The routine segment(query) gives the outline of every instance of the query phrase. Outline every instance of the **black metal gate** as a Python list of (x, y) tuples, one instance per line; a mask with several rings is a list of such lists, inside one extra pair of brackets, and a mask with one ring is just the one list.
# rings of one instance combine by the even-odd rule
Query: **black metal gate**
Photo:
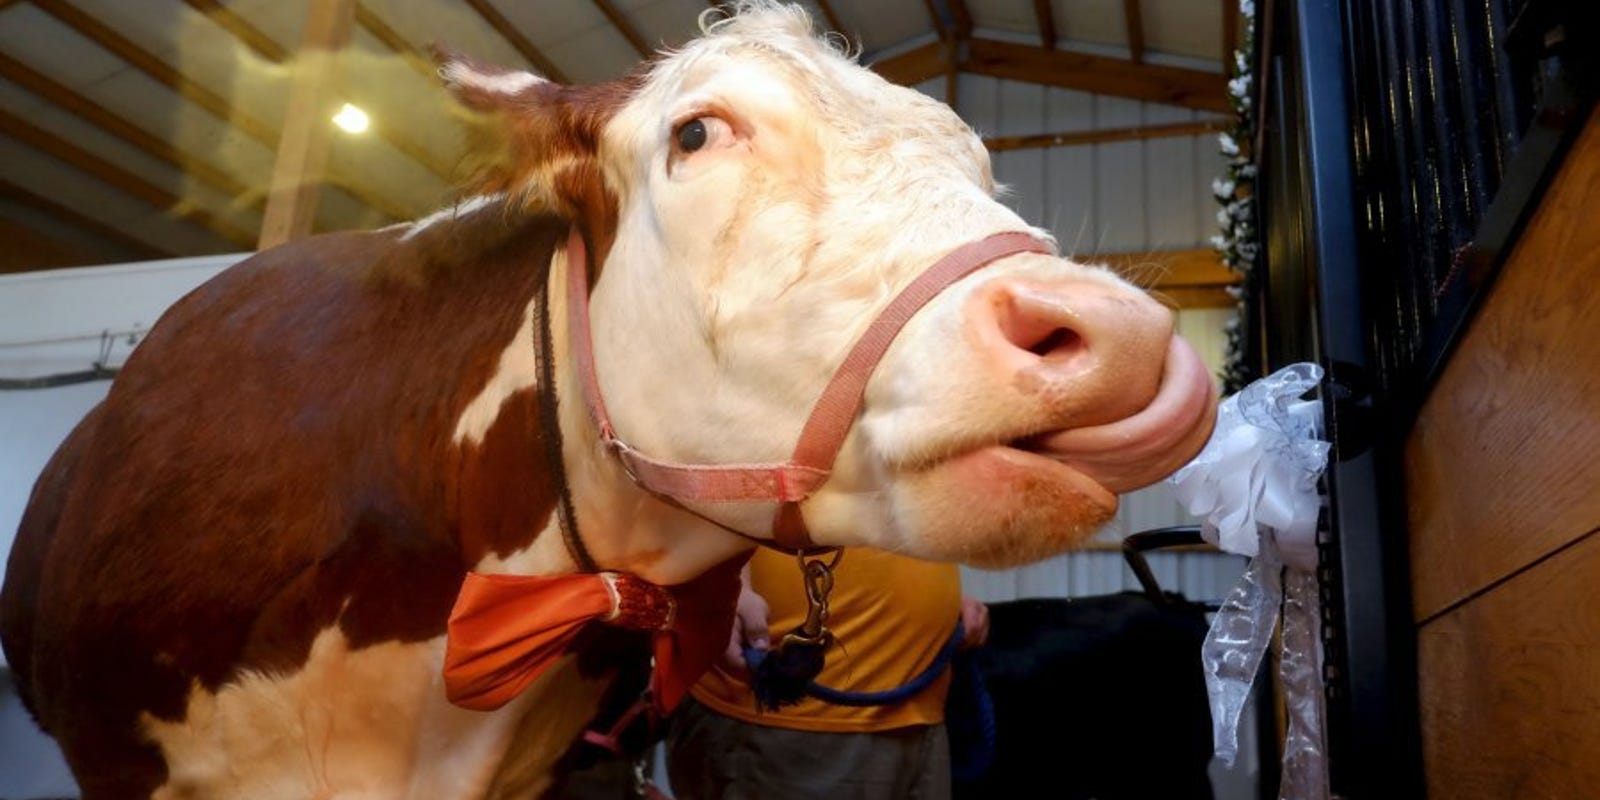
[(1335, 795), (1350, 798), (1410, 798), (1424, 795), (1416, 689), (1416, 636), (1412, 615), (1400, 452), (1417, 409), (1592, 103), (1599, 67), (1594, 0), (1276, 0), (1264, 13), (1257, 201), (1264, 246), (1252, 334), (1266, 371), (1303, 359), (1321, 363), (1329, 372), (1324, 398), (1329, 437), (1334, 444), (1325, 486), (1330, 500), (1321, 540), (1330, 768)]

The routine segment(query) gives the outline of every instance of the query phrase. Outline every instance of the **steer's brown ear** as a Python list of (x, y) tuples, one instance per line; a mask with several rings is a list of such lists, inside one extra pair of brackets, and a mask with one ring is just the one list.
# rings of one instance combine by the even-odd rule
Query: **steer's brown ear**
[(593, 86), (564, 86), (528, 72), (486, 65), (457, 54), (435, 50), (441, 76), (457, 101), (468, 110), (475, 141), (471, 145), (474, 161), (467, 165), (472, 172), (474, 192), (508, 192), (529, 202), (574, 217), (604, 212), (609, 195), (603, 183), (598, 150), (603, 126), (633, 91), (630, 79)]
[(504, 68), (480, 62), (435, 44), (433, 48), (434, 59), (439, 65), (439, 75), (454, 97), (463, 105), (473, 110), (489, 112), (507, 109), (528, 95), (550, 90), (556, 84), (531, 72)]

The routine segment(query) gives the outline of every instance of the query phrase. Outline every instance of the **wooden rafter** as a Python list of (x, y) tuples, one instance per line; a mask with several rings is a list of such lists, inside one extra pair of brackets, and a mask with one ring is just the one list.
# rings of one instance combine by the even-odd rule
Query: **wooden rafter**
[[(263, 58), (278, 64), (288, 63), (292, 55), (245, 18), (214, 0), (183, 0), (189, 5), (205, 15)], [(394, 128), (383, 124), (376, 118), (369, 123), (372, 132), (400, 153), (426, 168), (442, 180), (450, 182), (453, 178), (451, 167)]]
[[(277, 150), (279, 132), (258, 118), (231, 105), (226, 99), (189, 79), (167, 63), (141, 48), (94, 17), (61, 0), (32, 0), (33, 4), (76, 32), (127, 62), (143, 73), (214, 116), (242, 132), (270, 150)], [(337, 176), (342, 188), (358, 201), (394, 219), (407, 219), (414, 215), (382, 197), (359, 188), (353, 177), (341, 172)]]
[(472, 8), (480, 17), (515, 49), (544, 77), (560, 83), (568, 83), (569, 79), (523, 35), (518, 31), (514, 25), (487, 0), (465, 0), (466, 4)]
[(1040, 30), (1041, 44), (1044, 49), (1049, 50), (1055, 49), (1057, 38), (1057, 34), (1054, 15), (1051, 0), (1033, 0), (1035, 16)]
[(984, 144), (992, 152), (997, 152), (1024, 149), (1087, 145), (1114, 142), (1199, 135), (1224, 131), (1229, 127), (1229, 120), (1219, 118), (1215, 119), (1159, 125), (1111, 128), (1028, 135), (994, 137), (984, 138)]
[(84, 265), (95, 261), (81, 249), (81, 243), (47, 235), (0, 215), (0, 240), (6, 241), (6, 247), (0, 250), (0, 274)]
[(650, 58), (653, 54), (653, 50), (626, 16), (622, 13), (608, 0), (593, 0), (594, 4), (614, 27), (629, 43), (639, 54), (641, 58)]
[(183, 76), (180, 72), (85, 12), (62, 0), (32, 0), (33, 4), (61, 22), (220, 119), (227, 122), (270, 148), (276, 145), (277, 133), (263, 121), (233, 107), (222, 97)]
[(437, 69), (434, 62), (408, 41), (396, 30), (363, 3), (357, 2), (355, 8), (355, 22), (387, 48), (398, 55), (415, 71), (432, 81), (437, 81)]
[(236, 12), (216, 0), (183, 0), (186, 4), (232, 34), (237, 39), (259, 55), (275, 63), (283, 63), (289, 56), (288, 52), (273, 39)]
[(1238, 46), (1238, 34), (1241, 22), (1238, 0), (1222, 0), (1223, 10), (1222, 40), (1224, 71), (1231, 74), (1234, 54)]
[(955, 37), (961, 41), (971, 37), (974, 26), (973, 18), (964, 0), (946, 0), (950, 7)]
[(70, 143), (55, 135), (7, 111), (0, 110), (0, 134), (8, 136), (158, 209), (208, 229), (226, 241), (247, 248), (254, 248), (254, 236), (230, 223), (186, 202), (181, 198), (129, 171)]
[(968, 41), (966, 57), (960, 68), (966, 71), (998, 78), (1054, 86), (1107, 95), (1213, 111), (1227, 111), (1226, 77), (1221, 74), (1181, 68), (1135, 63), (1118, 59), (979, 38)]
[(1123, 0), (1124, 15), (1130, 53), (1130, 60), (1137, 65), (1143, 63), (1145, 51), (1144, 30), (1142, 16), (1141, 0)]
[(174, 257), (174, 253), (131, 236), (119, 229), (87, 216), (79, 211), (4, 179), (0, 177), (0, 198), (28, 207), (122, 247), (136, 257), (149, 259)]
[(335, 105), (338, 58), (349, 39), (354, 20), (354, 0), (313, 0), (309, 7), (304, 32), (296, 59), (297, 67), (285, 115), (285, 122), (268, 195), (268, 202), (260, 234), (259, 248), (263, 250), (311, 234), (333, 135), (328, 120)]
[[(953, 108), (959, 108), (959, 74), (961, 67), (961, 49), (964, 42), (970, 34), (970, 26), (964, 29), (958, 19), (953, 19), (947, 26), (934, 0), (924, 0), (925, 9), (936, 32), (941, 46), (943, 71), (945, 79), (945, 103)], [(961, 6), (964, 14), (966, 8)]]
[(1223, 263), (1218, 252), (1210, 248), (1187, 249), (1095, 255), (1075, 258), (1081, 262), (1103, 264), (1149, 291), (1152, 296), (1170, 306), (1183, 309), (1232, 307), (1236, 302), (1228, 289), (1238, 283), (1239, 277)]
[(1216, 250), (1211, 248), (1197, 248), (1104, 254), (1079, 259), (1087, 262), (1104, 264), (1120, 274), (1141, 278), (1139, 284), (1148, 288), (1164, 289), (1176, 287), (1222, 287), (1237, 284), (1240, 277), (1227, 267)]
[(935, 41), (891, 57), (869, 64), (870, 68), (891, 82), (906, 86), (911, 86), (944, 74), (946, 70), (946, 46), (940, 42)]
[(204, 161), (179, 150), (167, 141), (151, 134), (111, 112), (99, 104), (0, 52), (0, 76), (8, 80), (153, 157), (179, 168), (237, 200), (251, 198), (253, 192), (239, 180)]
[(947, 29), (934, 3), (934, 0), (923, 0), (924, 7), (929, 18), (940, 41), (947, 41), (950, 37), (950, 33)]
[(1224, 287), (1180, 287), (1149, 289), (1150, 296), (1165, 305), (1176, 310), (1231, 308), (1237, 306), (1237, 299)]

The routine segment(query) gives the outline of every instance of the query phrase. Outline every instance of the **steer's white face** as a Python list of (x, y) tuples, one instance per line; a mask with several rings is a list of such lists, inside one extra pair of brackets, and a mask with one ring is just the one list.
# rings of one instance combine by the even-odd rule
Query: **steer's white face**
[[(583, 117), (568, 98), (552, 115), (562, 119), (605, 117), (592, 128), (593, 152), (526, 158), (519, 191), (582, 217), (596, 204), (608, 209), (585, 227), (615, 230), (591, 304), (600, 384), (622, 439), (656, 458), (707, 464), (785, 461), (813, 404), (851, 345), (893, 295), (947, 251), (997, 232), (1034, 230), (994, 198), (988, 156), (977, 136), (945, 105), (883, 80), (814, 39), (802, 12), (761, 4), (655, 64), (620, 102)], [(1005, 258), (949, 287), (903, 329), (868, 385), (865, 405), (825, 486), (801, 507), (813, 537), (820, 544), (866, 544), (930, 558), (999, 566), (1053, 554), (1080, 540), (1115, 512), (1115, 494), (1159, 479), (1193, 455), (1209, 432), (1212, 385), (1190, 349), (1172, 337), (1170, 313), (1105, 270), (1031, 253)], [(597, 559), (669, 581), (688, 577), (749, 543), (641, 494), (599, 450), (570, 378), (562, 390), (574, 490)], [(756, 536), (770, 536), (772, 503), (698, 505), (706, 515)], [(522, 96), (517, 78), (452, 64), (455, 80), (485, 106), (491, 80)], [(577, 197), (550, 189), (577, 158), (604, 189)]]

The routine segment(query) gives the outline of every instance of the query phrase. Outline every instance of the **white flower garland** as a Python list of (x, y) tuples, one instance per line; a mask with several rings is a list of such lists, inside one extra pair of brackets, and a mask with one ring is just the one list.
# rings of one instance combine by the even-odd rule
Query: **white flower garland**
[(1254, 186), (1257, 169), (1252, 146), (1256, 127), (1253, 100), (1255, 86), (1256, 12), (1254, 0), (1240, 0), (1239, 11), (1244, 20), (1244, 31), (1239, 47), (1233, 54), (1234, 77), (1227, 84), (1230, 104), (1235, 112), (1232, 129), (1219, 135), (1219, 148), (1227, 160), (1225, 174), (1212, 182), (1213, 195), (1221, 206), (1217, 215), (1220, 233), (1211, 240), (1227, 266), (1240, 276), (1239, 285), (1229, 290), (1236, 301), (1238, 313), (1226, 324), (1227, 352), (1221, 375), (1225, 393), (1236, 392), (1257, 377), (1255, 365), (1246, 362), (1246, 304), (1252, 297), (1257, 284), (1255, 269), (1259, 248), (1254, 201)]

